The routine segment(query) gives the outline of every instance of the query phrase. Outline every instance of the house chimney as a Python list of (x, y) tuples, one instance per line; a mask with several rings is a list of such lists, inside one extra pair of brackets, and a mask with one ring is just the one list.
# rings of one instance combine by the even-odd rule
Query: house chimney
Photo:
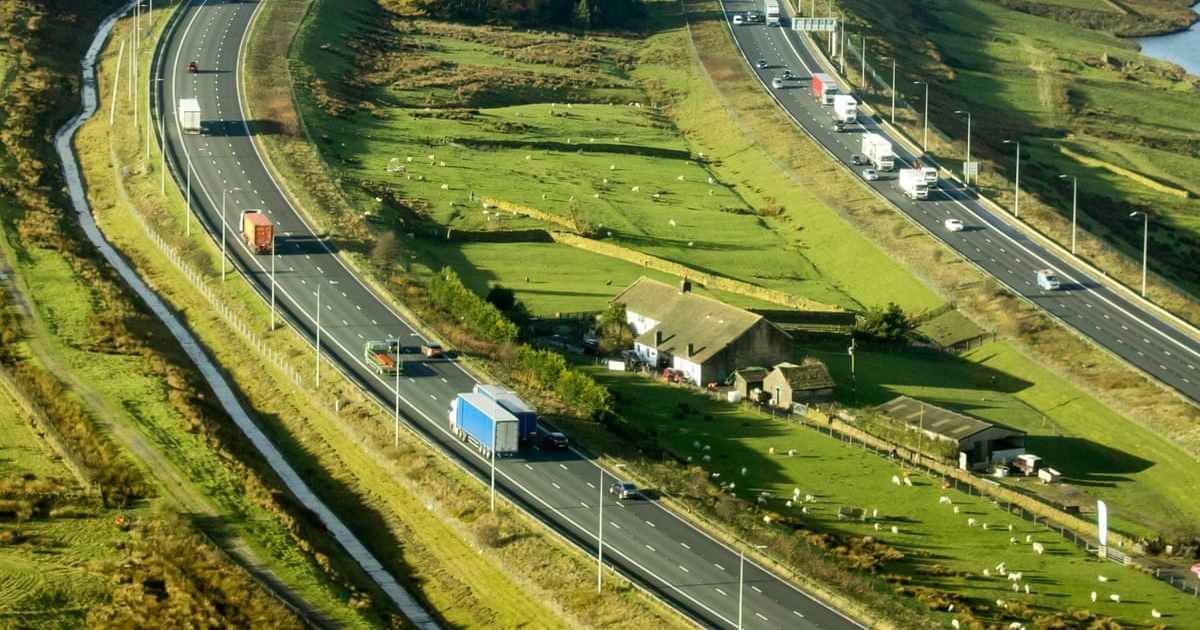
[(689, 293), (691, 290), (691, 283), (686, 277), (681, 280), (680, 287), (680, 293), (683, 294)]
[(687, 358), (691, 358), (693, 356), (694, 352), (694, 344), (692, 343), (688, 343), (686, 347), (686, 349), (687, 355), (686, 353)]
[(662, 344), (663, 340), (663, 335), (661, 330), (656, 330), (654, 336), (654, 343), (656, 348)]

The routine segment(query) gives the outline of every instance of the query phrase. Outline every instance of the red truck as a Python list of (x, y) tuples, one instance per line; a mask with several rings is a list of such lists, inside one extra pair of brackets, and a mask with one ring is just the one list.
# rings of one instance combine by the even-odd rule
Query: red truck
[(812, 86), (813, 94), (817, 101), (824, 105), (829, 105), (833, 103), (833, 97), (838, 91), (837, 85), (829, 74), (819, 73), (812, 74)]
[(273, 226), (269, 219), (260, 210), (248, 210), (242, 213), (242, 229), (243, 237), (248, 246), (257, 254), (271, 253), (273, 246)]

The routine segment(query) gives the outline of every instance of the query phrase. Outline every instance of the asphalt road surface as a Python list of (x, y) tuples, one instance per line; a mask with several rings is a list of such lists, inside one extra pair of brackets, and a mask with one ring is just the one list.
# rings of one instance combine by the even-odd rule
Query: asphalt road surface
[[(276, 295), (282, 314), (307, 338), (314, 339), (320, 294), (321, 350), (391, 410), (397, 394), (393, 377), (376, 376), (362, 361), (365, 341), (394, 337), (415, 348), (423, 341), (421, 335), (361, 283), (295, 212), (268, 172), (250, 137), (256, 125), (245, 121), (239, 91), (239, 60), (248, 25), (260, 4), (253, 2), (195, 0), (184, 8), (152, 76), (166, 121), (168, 156), (181, 189), (185, 187), (187, 168), (191, 170), (193, 213), (219, 244), (224, 214), (227, 244), (236, 268), (266, 297), (270, 286), (270, 255), (253, 253), (240, 237), (240, 213), (248, 209), (262, 209), (276, 228)], [(499, 459), (496, 466), (497, 487), (503, 494), (583, 548), (595, 553), (600, 501), (604, 500), (604, 560), (704, 626), (738, 626), (739, 554), (699, 531), (653, 500), (616, 501), (605, 490), (616, 478), (573, 450), (547, 452), (526, 448), (520, 456)], [(476, 382), (452, 360), (428, 360), (411, 352), (397, 391), (404, 420), (479, 477), (488, 479), (488, 460), (449, 434), (447, 421), (450, 402), (458, 392), (469, 391)], [(745, 628), (853, 628), (859, 626), (751, 561), (745, 561), (743, 620)], [(185, 134), (178, 123), (176, 105), (181, 98), (199, 98), (204, 121), (202, 134)], [(186, 65), (195, 60), (200, 72), (188, 73)]]
[[(928, 200), (912, 201), (900, 191), (894, 172), (880, 174), (879, 180), (865, 182), (903, 212), (975, 264), (1076, 331), (1194, 401), (1200, 401), (1200, 342), (1170, 325), (1155, 312), (1100, 283), (1082, 269), (1019, 232), (979, 202), (975, 193), (962, 187), (959, 182), (942, 180), (940, 189), (931, 190)], [(832, 107), (819, 105), (812, 94), (811, 73), (823, 71), (799, 34), (786, 26), (758, 24), (732, 25), (731, 15), (764, 8), (758, 1), (724, 0), (723, 4), (734, 38), (765, 87), (799, 125), (849, 167), (852, 154), (861, 154), (862, 134), (869, 132), (888, 136), (898, 157), (896, 168), (911, 167), (920, 156), (912, 154), (874, 121), (859, 112), (859, 121), (840, 133), (833, 130)], [(1041, 290), (1036, 283), (1037, 269), (1053, 268), (1063, 283), (1056, 291)], [(772, 88), (772, 79), (781, 75), (786, 68), (799, 78), (785, 81), (783, 88)], [(961, 219), (966, 229), (955, 233), (945, 229), (945, 220)], [(850, 166), (861, 179), (864, 166)], [(765, 60), (767, 68), (757, 68), (759, 60)]]

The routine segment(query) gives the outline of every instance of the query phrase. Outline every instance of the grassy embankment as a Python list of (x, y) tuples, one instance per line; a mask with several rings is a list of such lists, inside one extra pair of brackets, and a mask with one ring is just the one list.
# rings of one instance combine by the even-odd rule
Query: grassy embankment
[[(327, 374), (319, 394), (291, 387), (282, 375), (246, 347), (228, 325), (214, 315), (205, 300), (146, 238), (127, 208), (130, 201), (191, 265), (215, 280), (220, 253), (198, 229), (190, 239), (184, 236), (182, 198), (172, 189), (165, 199), (158, 193), (158, 170), (136, 168), (138, 151), (129, 130), (118, 127), (111, 137), (105, 124), (92, 123), (81, 133), (89, 187), (102, 228), (168, 302), (180, 311), (217, 360), (242, 387), (243, 396), (257, 412), (260, 424), (324, 501), (340, 514), (357, 516), (346, 521), (390, 570), (448, 624), (517, 626), (535, 619), (544, 627), (603, 625), (638, 627), (677, 624), (677, 618), (648, 601), (629, 585), (614, 584), (601, 596), (586, 588), (589, 567), (560, 541), (549, 536), (521, 516), (503, 508), (496, 517), (486, 514), (486, 497), (477, 484), (405, 431), (397, 448), (392, 448), (391, 418), (339, 376)], [(222, 288), (237, 317), (255, 330), (267, 331), (270, 316), (264, 304), (242, 281), (230, 279)], [(311, 349), (289, 329), (264, 333), (265, 342), (297, 363), (309, 360)], [(118, 164), (135, 166), (123, 181), (105, 158), (111, 141)], [(334, 400), (340, 400), (340, 416), (332, 409)]]
[[(695, 36), (705, 67), (698, 68), (679, 56), (686, 50), (678, 31), (666, 31), (648, 38), (633, 72), (641, 75), (658, 94), (688, 95), (666, 111), (682, 124), (695, 153), (704, 152), (714, 174), (747, 194), (789, 180), (807, 187), (822, 204), (803, 207), (805, 212), (787, 213), (805, 235), (825, 234), (812, 256), (830, 255), (829, 262), (836, 262), (837, 243), (851, 243), (837, 267), (848, 279), (855, 273), (867, 293), (882, 280), (900, 290), (910, 285), (894, 281), (899, 267), (871, 256), (873, 249), (850, 230), (838, 213), (886, 245), (889, 252), (918, 269), (936, 286), (943, 286), (959, 300), (975, 302), (976, 312), (999, 319), (1016, 333), (1037, 332), (1041, 343), (1064, 348), (1091, 369), (1116, 382), (1125, 369), (1095, 358), (1096, 351), (1016, 305), (944, 253), (942, 249), (921, 239), (889, 210), (878, 205), (829, 164), (783, 121), (754, 85), (748, 83), (741, 63), (734, 58), (721, 25), (696, 15)], [(1195, 476), (1194, 464), (1173, 446), (1141, 429), (1134, 430), (1137, 440), (1123, 439), (1130, 429), (1129, 420), (1107, 410), (1080, 390), (1040, 369), (1009, 344), (990, 345), (992, 352), (972, 352), (957, 369), (939, 370), (931, 363), (918, 373), (957, 395), (939, 394), (948, 405), (996, 419), (1032, 427), (1031, 417), (1038, 420), (1034, 434), (1062, 439), (1041, 444), (1062, 459), (1104, 454), (1091, 469), (1076, 468), (1081, 485), (1090, 484), (1086, 493), (1073, 499), (1086, 502), (1088, 496), (1104, 498), (1120, 506), (1121, 525), (1133, 534), (1188, 533), (1188, 501), (1178, 501), (1179, 495)], [(919, 386), (909, 372), (913, 360), (891, 353), (875, 356), (879, 370), (873, 374), (875, 391), (897, 392)], [(319, 138), (326, 118), (319, 107), (305, 110), (310, 128)], [(515, 249), (532, 255), (526, 244), (487, 244), (490, 256)], [(358, 164), (348, 145), (330, 160)], [(377, 177), (386, 178), (387, 154), (373, 155), (378, 161)], [(454, 255), (460, 271), (469, 276), (473, 265)], [(439, 243), (426, 248), (453, 252), (456, 245)], [(714, 91), (703, 71), (716, 77), (721, 92)], [(1087, 475), (1116, 475), (1094, 485)], [(527, 264), (529, 256), (512, 255), (505, 258)], [(989, 410), (982, 400), (1005, 401)], [(408, 151), (418, 160), (426, 149)], [(1005, 359), (986, 364), (993, 353)], [(519, 265), (510, 271), (510, 278), (523, 271)], [(337, 143), (330, 134), (321, 146)], [(325, 84), (318, 93), (328, 95), (331, 86)], [(965, 290), (953, 292), (961, 282), (969, 283)], [(729, 108), (741, 114), (731, 121)], [(841, 185), (829, 186), (829, 177)], [(408, 200), (418, 205), (423, 197)], [(856, 251), (861, 264), (853, 264)], [(355, 179), (342, 184), (352, 188)], [(431, 174), (441, 167), (428, 166)]]
[[(1195, 183), (1200, 172), (1200, 131), (1187, 123), (1200, 101), (1200, 83), (1172, 65), (1139, 55), (1134, 41), (1117, 36), (1185, 26), (1190, 12), (1184, 2), (1123, 2), (1132, 11), (1122, 14), (1102, 3), (1057, 3), (1061, 8), (1022, 3), (974, 1), (939, 4), (936, 11), (912, 13), (892, 5), (841, 2), (856, 23), (869, 22), (869, 62), (882, 65), (881, 56), (898, 56), (902, 83), (925, 76), (932, 80), (931, 123), (953, 135), (952, 143), (934, 136), (929, 150), (955, 170), (965, 155), (965, 118), (955, 116), (954, 109), (973, 112), (972, 152), (985, 160), (979, 186), (984, 194), (1012, 209), (1015, 164), (1013, 147), (1001, 141), (1018, 137), (1023, 142), (1021, 219), (1070, 248), (1071, 181), (1057, 178), (1061, 173), (1079, 178), (1079, 255), (1130, 287), (1140, 286), (1142, 222), (1128, 218), (1132, 210), (1151, 213), (1150, 268), (1179, 288), (1152, 279), (1148, 288), (1151, 299), (1192, 322), (1200, 321), (1200, 280), (1190, 256), (1200, 245), (1200, 190)], [(912, 138), (921, 138), (919, 113), (901, 110), (896, 117)], [(888, 112), (891, 98), (884, 85), (875, 90), (873, 103)], [(857, 77), (857, 56), (848, 57), (847, 70)], [(900, 90), (912, 97), (921, 87), (912, 85)]]
[[(626, 420), (656, 436), (657, 442), (678, 459), (694, 461), (703, 468), (699, 479), (720, 472), (722, 481), (735, 481), (738, 497), (756, 497), (761, 491), (771, 493), (765, 509), (797, 522), (805, 529), (848, 536), (870, 536), (899, 550), (905, 557), (884, 562), (877, 570), (893, 584), (949, 591), (967, 599), (977, 616), (999, 622), (1007, 617), (990, 604), (998, 598), (1031, 606), (1041, 614), (1079, 609), (1114, 618), (1127, 626), (1148, 625), (1152, 606), (1169, 612), (1174, 618), (1190, 618), (1200, 607), (1197, 599), (1134, 569), (1124, 569), (1086, 554), (1053, 532), (1009, 514), (986, 498), (941, 489), (941, 479), (918, 476), (913, 488), (893, 486), (891, 480), (904, 466), (828, 436), (680, 388), (650, 382), (638, 376), (595, 371), (595, 375), (619, 395)], [(693, 485), (694, 473), (677, 470), (673, 479), (662, 479), (678, 497), (704, 502), (708, 498)], [(1009, 570), (1023, 573), (1032, 593), (1012, 593), (1008, 579), (981, 575), (1003, 561)], [(862, 522), (837, 518), (839, 506), (858, 507), (880, 515)], [(817, 498), (814, 502), (785, 505), (796, 488)], [(1038, 556), (1025, 541), (1026, 534), (1046, 546), (1046, 554)], [(938, 497), (947, 493), (959, 509), (939, 504)], [(1093, 606), (1088, 595), (1095, 589), (1105, 599)], [(1123, 597), (1120, 605), (1106, 600), (1111, 591)], [(1110, 584), (1099, 584), (1096, 575), (1111, 577)], [(977, 525), (969, 528), (967, 518), (975, 518)]]

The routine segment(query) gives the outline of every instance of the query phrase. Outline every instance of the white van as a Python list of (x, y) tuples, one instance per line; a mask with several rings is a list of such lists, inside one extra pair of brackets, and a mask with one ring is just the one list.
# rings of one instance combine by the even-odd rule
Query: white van
[(1048, 291), (1053, 291), (1059, 289), (1061, 285), (1059, 278), (1053, 270), (1047, 269), (1041, 269), (1037, 271), (1036, 277), (1037, 285), (1042, 289)]
[(732, 19), (732, 23), (735, 25), (740, 25), (744, 24), (745, 20), (741, 14), (735, 14)]

